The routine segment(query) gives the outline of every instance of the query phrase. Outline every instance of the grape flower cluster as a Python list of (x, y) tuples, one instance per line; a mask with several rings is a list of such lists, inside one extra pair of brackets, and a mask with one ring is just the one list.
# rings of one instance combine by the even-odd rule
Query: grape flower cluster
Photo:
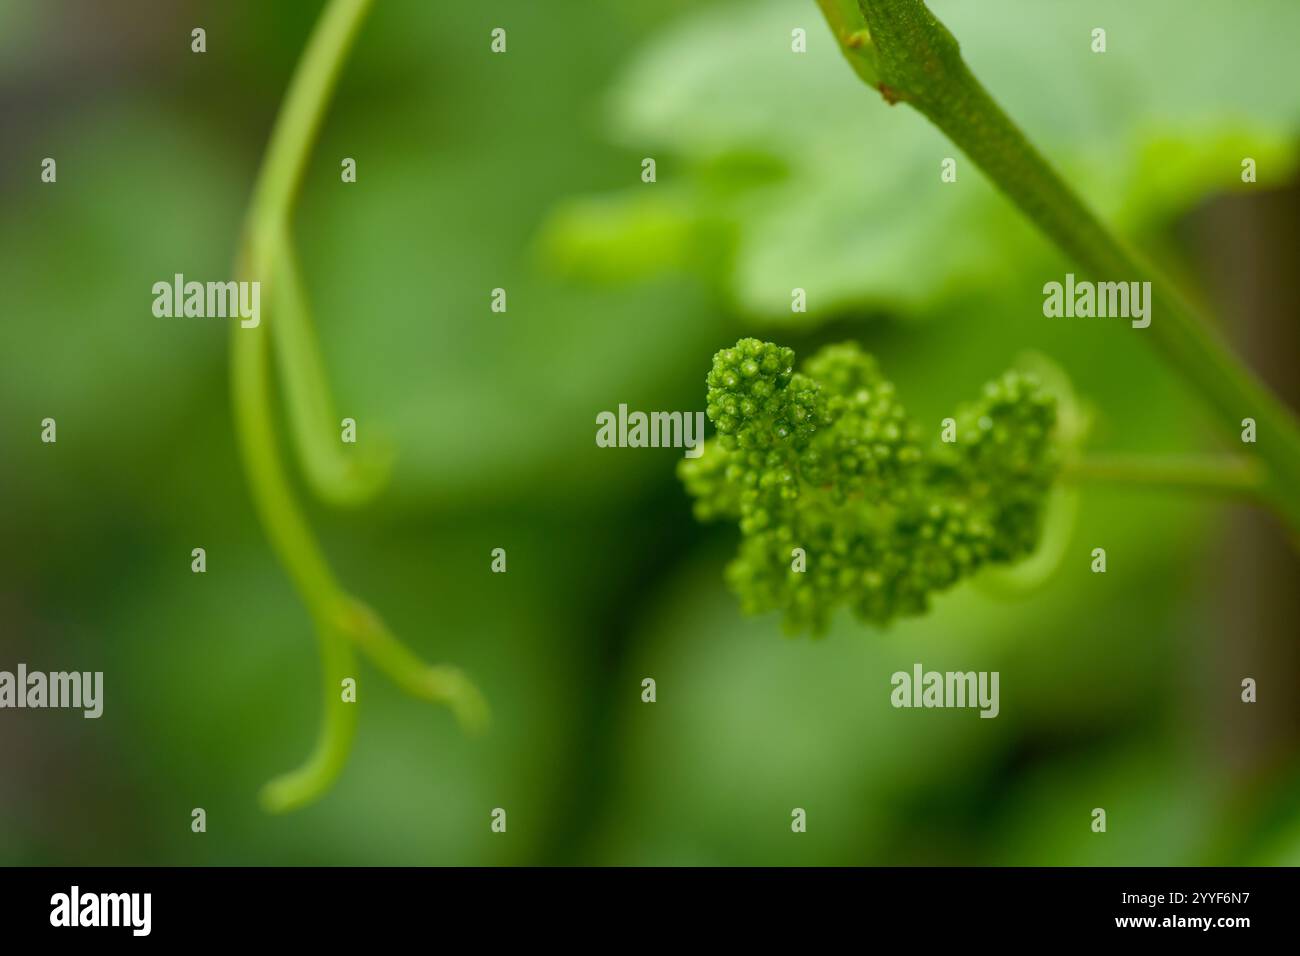
[(782, 610), (787, 631), (824, 633), (835, 608), (847, 604), (864, 623), (882, 626), (898, 617), (925, 613), (931, 595), (946, 590), (988, 563), (1009, 563), (1030, 554), (1038, 541), (1045, 500), (1058, 466), (1051, 435), (1056, 421), (1056, 402), (1031, 375), (1010, 371), (985, 386), (979, 398), (963, 407), (927, 442), (870, 356), (851, 343), (826, 346), (795, 371), (793, 350), (748, 337), (717, 353), (707, 377), (707, 415), (717, 429), (699, 457), (682, 459), (679, 473), (700, 520), (736, 520), (742, 535), (739, 552), (725, 574), (747, 613)]

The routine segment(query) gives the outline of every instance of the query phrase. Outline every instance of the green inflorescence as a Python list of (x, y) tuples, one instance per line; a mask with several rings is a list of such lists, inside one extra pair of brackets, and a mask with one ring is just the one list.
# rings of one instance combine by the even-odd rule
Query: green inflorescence
[(1058, 470), (1052, 435), (1056, 419), (1056, 402), (1031, 375), (1010, 371), (985, 386), (979, 398), (957, 410), (946, 436), (938, 430), (930, 443), (907, 415), (891, 382), (882, 376), (873, 358), (853, 344), (827, 345), (795, 372), (792, 350), (749, 337), (716, 354), (707, 381), (707, 414), (717, 431), (698, 458), (682, 460), (680, 474), (700, 520), (737, 520), (742, 536), (739, 553), (727, 568), (727, 579), (749, 614), (782, 610), (788, 631), (824, 633), (834, 609), (847, 604), (863, 622), (883, 626), (896, 617), (925, 613), (931, 594), (944, 591), (988, 563), (1008, 563), (1028, 555), (1037, 545), (1047, 492)]

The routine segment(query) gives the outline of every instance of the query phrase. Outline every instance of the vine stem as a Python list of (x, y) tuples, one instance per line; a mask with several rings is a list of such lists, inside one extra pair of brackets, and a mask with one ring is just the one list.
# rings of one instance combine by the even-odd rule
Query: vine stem
[[(275, 323), (275, 305), (257, 327), (232, 326), (231, 363), (232, 398), (237, 435), (254, 503), (276, 553), (310, 612), (320, 644), (324, 716), (314, 752), (301, 767), (268, 783), (262, 793), (262, 804), (274, 812), (292, 810), (322, 795), (344, 766), (355, 730), (355, 705), (342, 701), (342, 679), (356, 675), (355, 649), (361, 650), (402, 689), (422, 698), (447, 704), (467, 729), (481, 728), (487, 720), (487, 708), (474, 685), (455, 667), (426, 665), (395, 638), (372, 610), (340, 587), (309, 526), (281, 461), (274, 425), (270, 383), (271, 324)], [(286, 295), (277, 296), (274, 284), (296, 282), (289, 217), (308, 157), (343, 64), (373, 0), (330, 0), (319, 20), (296, 69), (278, 115), (245, 222), (236, 270), (242, 279), (259, 281), (270, 293), (263, 302), (298, 302), (300, 290), (285, 288)], [(282, 348), (301, 342), (301, 337), (283, 340)]]
[(1266, 473), (1259, 460), (1242, 456), (1160, 456), (1154, 455), (1090, 454), (1064, 464), (1061, 478), (1067, 482), (1114, 482), (1129, 486), (1147, 486), (1160, 489), (1181, 490), (1257, 500), (1265, 485)]
[(1235, 432), (1244, 418), (1254, 418), (1259, 438), (1255, 450), (1264, 465), (1259, 494), (1289, 526), (1293, 536), (1300, 534), (1300, 431), (1292, 412), (1245, 366), (1171, 282), (1114, 236), (1067, 184), (986, 91), (962, 58), (957, 40), (919, 0), (817, 0), (853, 70), (891, 103), (904, 102), (918, 110), (951, 139), (1015, 205), (1092, 278), (1107, 281), (1151, 281), (1151, 324), (1130, 332), (1150, 339), (1211, 406), (1221, 427)]

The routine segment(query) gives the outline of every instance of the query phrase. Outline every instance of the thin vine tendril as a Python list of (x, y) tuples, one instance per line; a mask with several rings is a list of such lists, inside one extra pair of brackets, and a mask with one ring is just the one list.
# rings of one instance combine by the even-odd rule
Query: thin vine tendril
[(294, 255), (289, 217), (308, 155), (344, 61), (373, 0), (329, 0), (298, 65), (276, 121), (248, 214), (237, 263), (240, 278), (262, 282), (269, 306), (258, 327), (232, 327), (232, 396), (236, 431), (255, 507), (274, 549), (310, 613), (320, 647), (323, 717), (315, 748), (302, 766), (267, 783), (260, 796), (268, 811), (284, 813), (318, 799), (334, 782), (346, 761), (354, 735), (356, 704), (343, 701), (342, 680), (355, 675), (357, 649), (403, 690), (420, 698), (446, 704), (466, 730), (479, 730), (487, 724), (487, 705), (473, 683), (457, 667), (427, 665), (395, 638), (375, 612), (339, 585), (303, 514), (282, 464), (273, 420), (269, 353), (275, 348), (289, 411), (287, 418), (304, 471), (317, 495), (334, 503), (357, 503), (377, 489), (387, 471), (384, 455), (354, 463), (330, 443), (334, 422), (331, 400)]

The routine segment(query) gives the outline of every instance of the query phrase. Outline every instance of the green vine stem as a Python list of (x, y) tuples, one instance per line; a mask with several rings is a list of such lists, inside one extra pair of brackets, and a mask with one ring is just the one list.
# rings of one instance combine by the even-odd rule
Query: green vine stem
[[(305, 470), (322, 496), (334, 501), (358, 501), (375, 481), (372, 474), (355, 474), (334, 449), (322, 449), (333, 412), (293, 253), (289, 216), (307, 158), (346, 55), (374, 0), (329, 0), (298, 65), (276, 122), (248, 213), (237, 262), (240, 278), (262, 282), (270, 308), (257, 328), (232, 327), (232, 397), (237, 435), (256, 510), (276, 553), (309, 611), (320, 645), (324, 716), (315, 748), (303, 766), (268, 783), (260, 795), (265, 808), (278, 813), (305, 805), (325, 793), (345, 764), (355, 730), (355, 704), (342, 701), (342, 680), (356, 675), (355, 650), (359, 650), (405, 692), (448, 705), (464, 727), (473, 731), (486, 725), (488, 708), (474, 685), (456, 667), (427, 665), (398, 641), (371, 609), (341, 588), (314, 538), (282, 465), (273, 422), (269, 351), (277, 349), (289, 408), (288, 417)], [(267, 330), (285, 322), (278, 335)]]
[(1257, 499), (1265, 485), (1265, 471), (1259, 460), (1242, 456), (1197, 456), (1113, 455), (1091, 454), (1064, 465), (1062, 479), (1072, 482), (1113, 482), (1131, 486), (1151, 486), (1163, 489), (1175, 489), (1205, 494)]
[[(1255, 419), (1259, 438), (1255, 451), (1264, 464), (1256, 494), (1288, 523), (1293, 535), (1300, 534), (1300, 430), (1292, 413), (1248, 369), (1172, 284), (1115, 237), (1077, 196), (986, 91), (963, 60), (957, 41), (920, 0), (817, 0), (853, 71), (891, 103), (908, 102), (954, 142), (1018, 208), (1088, 274), (1099, 280), (1149, 280), (1152, 284), (1152, 319), (1150, 328), (1132, 333), (1151, 339), (1212, 407), (1221, 426), (1234, 432), (1247, 417)], [(1170, 470), (1158, 468), (1145, 473), (1174, 478)]]

